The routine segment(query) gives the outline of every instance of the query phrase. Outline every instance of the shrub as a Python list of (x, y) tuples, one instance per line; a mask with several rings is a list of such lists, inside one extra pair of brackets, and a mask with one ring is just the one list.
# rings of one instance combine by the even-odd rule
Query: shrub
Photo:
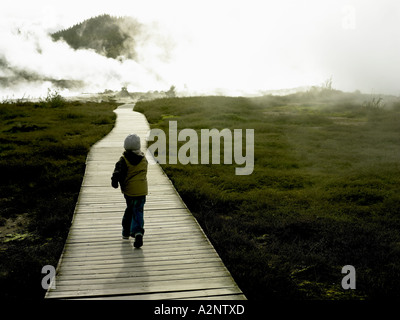
[(46, 107), (57, 108), (62, 107), (66, 105), (66, 99), (60, 95), (60, 93), (56, 90), (54, 90), (48, 89), (47, 97), (39, 99), (40, 106), (41, 105), (42, 105)]

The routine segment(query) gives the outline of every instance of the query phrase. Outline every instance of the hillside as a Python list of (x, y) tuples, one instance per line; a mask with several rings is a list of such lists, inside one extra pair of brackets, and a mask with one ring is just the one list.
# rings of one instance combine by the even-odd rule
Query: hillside
[(115, 17), (105, 14), (84, 21), (69, 28), (50, 34), (55, 41), (64, 40), (74, 49), (93, 49), (98, 53), (107, 57), (115, 59), (121, 57), (131, 59), (135, 58), (135, 37), (139, 34), (141, 26), (137, 21), (129, 17)]

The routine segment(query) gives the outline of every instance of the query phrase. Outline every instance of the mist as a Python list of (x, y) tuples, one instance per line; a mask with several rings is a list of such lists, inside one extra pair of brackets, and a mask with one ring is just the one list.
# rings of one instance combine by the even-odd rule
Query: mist
[(164, 88), (169, 85), (150, 69), (132, 59), (116, 59), (108, 58), (91, 50), (74, 50), (64, 41), (53, 41), (49, 34), (44, 30), (40, 24), (32, 24), (28, 23), (20, 26), (2, 26), (0, 36), (2, 40), (0, 47), (0, 76), (1, 96), (41, 96), (49, 89), (57, 90), (66, 95), (72, 95), (84, 92), (101, 92), (105, 90), (117, 90), (126, 85), (131, 90), (145, 91)]
[[(374, 1), (322, 1), (310, 0), (256, 1), (160, 1), (154, 0), (145, 2), (117, 0), (112, 2), (100, 1), (83, 3), (73, 0), (66, 3), (43, 0), (33, 2), (21, 0), (6, 5), (0, 16), (0, 97), (35, 97), (45, 95), (48, 89), (56, 89), (66, 96), (88, 92), (95, 93), (127, 87), (129, 91), (143, 92), (169, 89), (173, 84), (180, 95), (214, 94), (237, 95), (257, 95), (273, 90), (318, 86), (332, 76), (334, 89), (352, 92), (358, 90), (367, 93), (400, 95), (400, 3), (394, 0)], [(69, 27), (86, 19), (105, 13), (117, 16), (129, 16), (137, 20), (141, 31), (132, 36), (132, 41), (124, 43), (126, 54), (118, 59), (109, 58), (90, 49), (73, 50), (66, 42), (52, 40), (50, 33)]]

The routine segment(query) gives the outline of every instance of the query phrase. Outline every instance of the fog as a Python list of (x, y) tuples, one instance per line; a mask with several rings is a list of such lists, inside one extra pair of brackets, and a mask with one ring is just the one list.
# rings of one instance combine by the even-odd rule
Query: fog
[[(49, 88), (57, 88), (65, 95), (72, 95), (84, 92), (102, 92), (107, 89), (118, 90), (125, 85), (129, 91), (142, 91), (167, 90), (173, 84), (181, 95), (210, 94), (245, 95), (261, 94), (269, 90), (273, 90), (321, 85), (327, 79), (332, 77), (334, 89), (346, 91), (360, 90), (365, 93), (400, 94), (400, 2), (393, 0), (374, 1), (348, 0), (331, 1), (301, 0), (263, 1), (259, 0), (227, 1), (147, 0), (81, 1), (17, 0), (3, 5), (0, 15), (0, 97), (43, 96)], [(48, 34), (69, 27), (84, 20), (104, 13), (116, 16), (132, 16), (143, 26), (141, 34), (135, 36), (135, 58), (115, 60), (98, 54), (91, 50), (73, 50), (64, 42), (53, 42)]]

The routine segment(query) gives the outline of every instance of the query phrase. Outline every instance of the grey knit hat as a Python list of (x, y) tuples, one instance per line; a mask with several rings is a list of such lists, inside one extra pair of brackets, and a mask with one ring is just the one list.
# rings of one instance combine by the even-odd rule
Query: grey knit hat
[(140, 138), (138, 135), (134, 134), (129, 134), (126, 138), (124, 142), (124, 146), (125, 150), (130, 150), (134, 151), (136, 150), (140, 150), (140, 146), (141, 146), (140, 142)]

